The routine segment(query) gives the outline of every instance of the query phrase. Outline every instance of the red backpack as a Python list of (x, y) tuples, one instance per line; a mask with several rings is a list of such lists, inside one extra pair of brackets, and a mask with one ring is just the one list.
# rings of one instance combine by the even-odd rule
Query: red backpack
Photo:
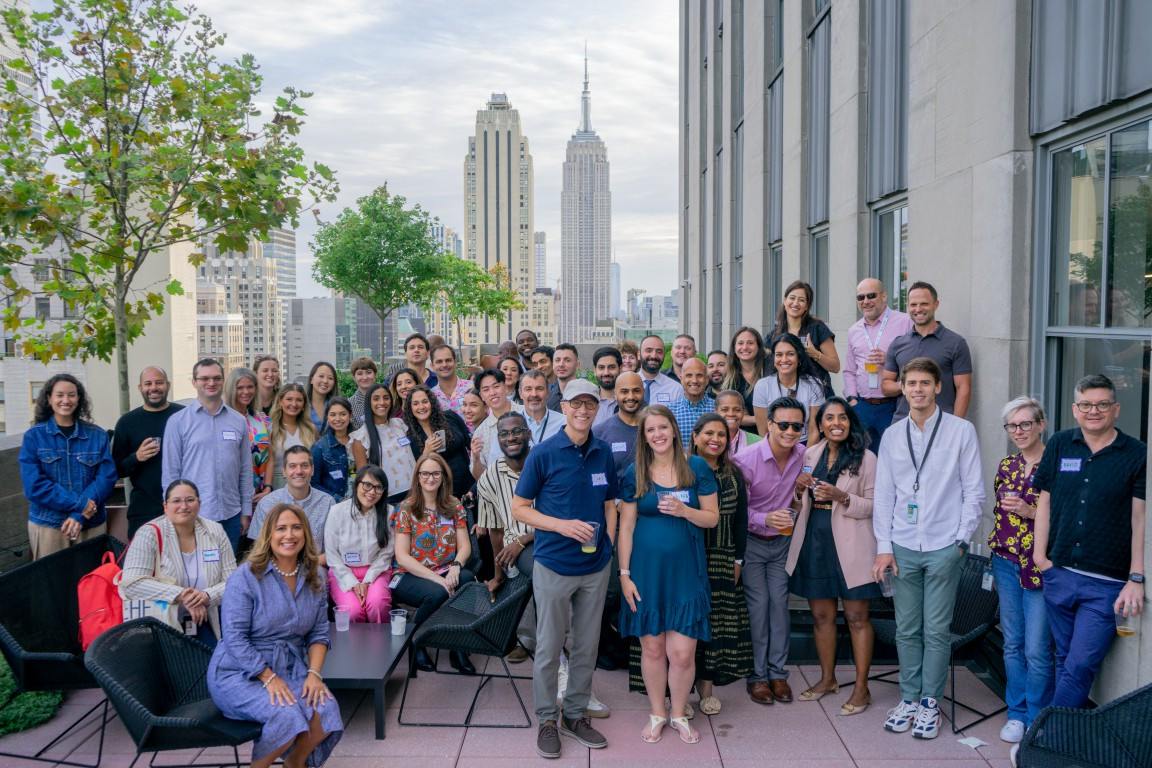
[[(79, 640), (83, 650), (87, 649), (94, 639), (107, 630), (123, 622), (123, 603), (118, 587), (122, 570), (120, 563), (126, 554), (129, 547), (125, 547), (119, 559), (115, 558), (112, 552), (105, 552), (102, 558), (102, 564), (81, 578), (77, 587), (79, 622)], [(162, 540), (159, 527), (154, 524), (148, 523), (156, 528), (162, 556)]]

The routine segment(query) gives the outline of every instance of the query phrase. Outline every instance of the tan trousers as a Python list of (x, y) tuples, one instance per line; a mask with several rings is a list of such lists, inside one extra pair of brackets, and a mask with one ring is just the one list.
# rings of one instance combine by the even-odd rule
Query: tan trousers
[(72, 545), (106, 533), (107, 527), (105, 523), (81, 531), (77, 539), (73, 541), (68, 539), (59, 528), (54, 528), (29, 522), (28, 529), (31, 556), (31, 560), (37, 560), (48, 555), (61, 551)]

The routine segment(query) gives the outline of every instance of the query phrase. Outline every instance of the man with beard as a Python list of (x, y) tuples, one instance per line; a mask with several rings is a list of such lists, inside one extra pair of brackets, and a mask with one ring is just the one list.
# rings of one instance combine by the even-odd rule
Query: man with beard
[(561, 399), (568, 383), (576, 378), (579, 367), (579, 360), (577, 348), (573, 344), (567, 343), (562, 343), (557, 345), (552, 356), (552, 368), (555, 375), (555, 382), (551, 384), (547, 401), (548, 410), (559, 411)]
[(532, 329), (524, 329), (517, 334), (515, 338), (515, 344), (522, 368), (525, 370), (532, 369), (534, 366), (532, 358), (535, 351), (539, 346), (539, 340), (537, 335)]
[(714, 350), (708, 353), (706, 365), (709, 382), (709, 394), (715, 399), (723, 389), (723, 381), (727, 373), (727, 353), (722, 350)]
[(657, 404), (669, 406), (683, 395), (683, 389), (679, 382), (672, 379), (660, 372), (665, 356), (664, 343), (661, 337), (654, 335), (649, 335), (642, 340), (640, 348), (640, 373), (645, 391), (644, 400), (646, 404)]
[(538, 445), (562, 429), (565, 424), (565, 417), (557, 411), (549, 410), (546, 406), (548, 389), (547, 380), (542, 372), (535, 370), (527, 370), (521, 377), (519, 392), (523, 403), (523, 409), (531, 435), (532, 445)]
[(121, 416), (115, 427), (111, 449), (119, 477), (131, 480), (131, 492), (127, 513), (129, 540), (139, 527), (163, 513), (162, 462), (160, 458), (163, 436), (168, 419), (184, 407), (168, 400), (170, 385), (166, 372), (161, 367), (151, 366), (141, 370), (138, 389), (143, 399), (143, 405)]
[(615, 383), (620, 372), (621, 358), (620, 352), (613, 346), (604, 346), (596, 350), (593, 356), (593, 368), (599, 387), (600, 406), (593, 427), (605, 421), (616, 412), (616, 404)]

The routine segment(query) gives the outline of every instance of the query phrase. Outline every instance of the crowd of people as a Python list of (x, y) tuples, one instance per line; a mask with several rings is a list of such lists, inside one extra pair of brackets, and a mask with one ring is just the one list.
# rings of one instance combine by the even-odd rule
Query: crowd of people
[[(343, 397), (334, 365), (317, 361), (303, 383), (281, 382), (277, 358), (265, 355), (227, 374), (217, 360), (202, 359), (193, 366), (194, 402), (170, 403), (168, 374), (152, 365), (138, 374), (142, 406), (122, 416), (111, 436), (92, 424), (86, 388), (67, 373), (45, 382), (20, 454), (32, 555), (39, 558), (106, 531), (105, 505), (118, 478), (129, 478), (129, 546), (121, 589), (126, 599), (164, 601), (168, 622), (214, 648), (209, 688), (225, 715), (266, 723), (252, 755), (256, 766), (319, 764), (341, 736), (340, 714), (322, 678), (331, 606), (359, 622), (387, 622), (393, 604), (411, 605), (418, 626), (467, 582), (482, 581), (495, 597), (505, 580), (526, 574), (533, 592), (509, 662), (532, 661), (539, 755), (559, 758), (563, 735), (593, 749), (607, 744), (590, 720), (611, 714), (591, 690), (596, 667), (628, 666), (630, 689), (646, 693), (651, 709), (639, 737), (656, 743), (666, 727), (687, 744), (699, 741), (690, 694), (706, 716), (721, 712), (720, 688), (743, 679), (750, 700), (766, 706), (838, 695), (835, 619), (844, 611), (856, 673), (839, 715), (854, 716), (869, 710), (873, 600), (891, 594), (897, 629), (901, 701), (882, 721), (886, 730), (931, 740), (938, 732), (960, 570), (987, 504), (977, 429), (965, 419), (973, 391), (973, 366), (966, 340), (937, 320), (938, 291), (922, 281), (909, 286), (906, 314), (891, 307), (884, 285), (869, 277), (856, 288), (860, 319), (849, 328), (842, 358), (832, 329), (811, 314), (813, 290), (800, 280), (787, 286), (773, 329), (737, 329), (728, 348), (700, 354), (691, 335), (676, 336), (666, 368), (664, 339), (656, 335), (596, 349), (585, 379), (576, 345), (545, 346), (526, 328), (468, 373), (452, 347), (417, 333), (404, 340), (404, 363), (385, 376), (368, 357), (351, 364), (356, 393)], [(1013, 447), (994, 474), (988, 587), (998, 591), (1008, 685), (1003, 740), (1018, 743), (1043, 706), (1082, 706), (1116, 634), (1116, 616), (1134, 617), (1143, 607), (1146, 446), (1114, 427), (1120, 408), (1110, 379), (1088, 371), (1069, 405), (1078, 427), (1050, 435), (1043, 403), (1023, 396), (1003, 406), (1003, 427)], [(789, 680), (790, 594), (808, 600), (822, 676), (795, 696)], [(476, 674), (467, 653), (452, 652), (449, 662), (460, 674)], [(433, 670), (433, 660), (418, 647), (414, 666)]]

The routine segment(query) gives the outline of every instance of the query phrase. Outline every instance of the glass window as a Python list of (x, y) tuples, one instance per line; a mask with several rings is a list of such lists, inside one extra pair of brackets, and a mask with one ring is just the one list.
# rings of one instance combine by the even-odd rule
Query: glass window
[(48, 319), (50, 316), (50, 301), (48, 298), (40, 297), (35, 298), (34, 307), (35, 317), (42, 320)]
[(770, 329), (775, 323), (775, 312), (781, 300), (783, 288), (782, 265), (782, 246), (778, 244), (770, 248), (768, 264), (765, 273), (765, 296), (769, 298), (763, 302), (765, 315), (764, 323)]
[(1075, 385), (1085, 374), (1099, 372), (1111, 379), (1116, 389), (1116, 398), (1122, 407), (1115, 426), (1127, 434), (1142, 438), (1148, 423), (1150, 341), (1138, 339), (1108, 339), (1077, 337), (1049, 338), (1049, 360), (1053, 362), (1050, 369), (1055, 380), (1050, 383), (1049, 390), (1055, 394), (1048, 409), (1053, 429), (1059, 430), (1077, 427), (1071, 411)]
[(1101, 261), (1103, 257), (1104, 211), (1107, 204), (1106, 197), (1107, 139), (1102, 137), (1056, 153), (1053, 158), (1052, 246), (1048, 325), (1100, 327), (1100, 311)]
[[(743, 325), (742, 314), (743, 270), (743, 259), (735, 259), (732, 265), (731, 276), (731, 297), (730, 320), (731, 327), (735, 329)], [(720, 344), (721, 347), (725, 345)]]
[(873, 272), (884, 284), (888, 292), (890, 307), (903, 311), (907, 309), (907, 260), (908, 222), (907, 203), (875, 213), (875, 255), (873, 261)]
[(828, 316), (829, 271), (828, 252), (828, 232), (827, 229), (811, 234), (810, 265), (810, 278), (814, 294), (812, 313), (823, 318)]
[(1144, 122), (1114, 133), (1111, 138), (1109, 234), (1106, 293), (1101, 299), (1106, 327), (1152, 327), (1152, 185), (1152, 122)]

